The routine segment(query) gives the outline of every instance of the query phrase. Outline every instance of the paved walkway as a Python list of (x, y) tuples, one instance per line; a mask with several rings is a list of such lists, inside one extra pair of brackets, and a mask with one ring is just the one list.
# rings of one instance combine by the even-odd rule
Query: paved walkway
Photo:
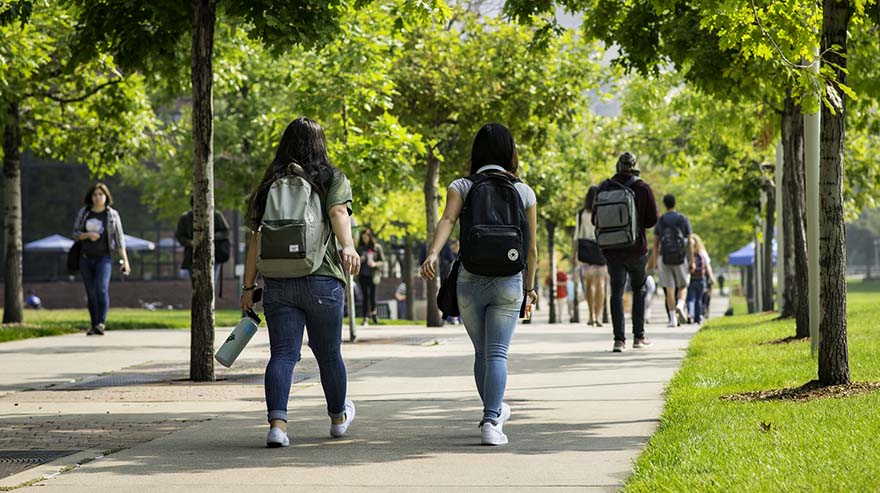
[[(646, 330), (656, 344), (650, 349), (611, 353), (610, 323), (601, 328), (541, 322), (541, 312), (533, 324), (518, 327), (511, 349), (506, 399), (514, 412), (505, 429), (512, 443), (502, 447), (480, 447), (477, 426), (481, 411), (471, 375), (472, 355), (470, 343), (461, 326), (439, 328), (379, 326), (360, 330), (360, 342), (343, 346), (349, 372), (349, 395), (358, 406), (357, 418), (344, 439), (332, 440), (328, 434), (329, 423), (314, 361), (307, 348), (297, 369), (290, 410), (291, 447), (283, 449), (264, 449), (265, 416), (261, 372), (269, 353), (266, 331), (262, 329), (232, 369), (217, 368), (218, 383), (205, 384), (186, 383), (189, 337), (188, 331), (111, 331), (101, 339), (79, 334), (0, 344), (0, 451), (51, 450), (79, 451), (55, 461), (0, 480), (0, 486), (14, 486), (42, 477), (50, 477), (20, 491), (62, 492), (215, 491), (318, 489), (330, 491), (486, 490), (544, 489), (613, 491), (623, 484), (637, 455), (657, 426), (663, 403), (663, 388), (677, 369), (695, 326), (667, 329), (661, 321), (662, 299), (655, 298), (655, 320)], [(718, 317), (727, 307), (727, 298), (715, 297), (712, 313)], [(81, 466), (58, 475), (59, 468), (82, 462)]]

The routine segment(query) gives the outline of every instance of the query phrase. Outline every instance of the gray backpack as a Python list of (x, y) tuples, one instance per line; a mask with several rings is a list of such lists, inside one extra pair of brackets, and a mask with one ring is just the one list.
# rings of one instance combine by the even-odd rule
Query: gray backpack
[(299, 176), (290, 175), (276, 180), (268, 191), (265, 210), (260, 224), (257, 251), (257, 268), (265, 277), (276, 278), (292, 278), (308, 276), (317, 270), (322, 264), (331, 237), (329, 228), (325, 227), (321, 197), (308, 181)]
[(637, 244), (639, 236), (638, 215), (634, 191), (630, 188), (639, 178), (635, 176), (631, 176), (624, 185), (610, 179), (606, 181), (607, 185), (597, 195), (595, 201), (596, 241), (601, 249), (617, 249), (631, 247)]

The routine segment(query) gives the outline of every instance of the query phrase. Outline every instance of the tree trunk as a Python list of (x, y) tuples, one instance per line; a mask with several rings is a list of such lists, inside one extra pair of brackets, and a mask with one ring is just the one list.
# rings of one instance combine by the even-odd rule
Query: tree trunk
[[(549, 291), (548, 295), (549, 323), (554, 324), (560, 322), (561, 314), (556, 313), (558, 306), (556, 302), (557, 282), (556, 271), (557, 273), (557, 265), (555, 253), (555, 234), (556, 224), (551, 221), (547, 220), (546, 225), (548, 236), (547, 242), (549, 258)], [(535, 281), (540, 283), (540, 280)]]
[(403, 275), (406, 288), (405, 318), (408, 320), (415, 320), (415, 290), (413, 270), (413, 244), (411, 239), (408, 235), (405, 239), (404, 262), (404, 271)]
[(773, 243), (775, 232), (775, 227), (774, 220), (776, 211), (775, 189), (772, 181), (768, 181), (765, 187), (767, 199), (766, 203), (765, 218), (764, 241), (763, 246), (764, 250), (762, 258), (763, 264), (762, 270), (763, 278), (761, 281), (763, 284), (762, 291), (764, 311), (774, 311), (774, 299), (773, 276), (774, 272), (773, 263)]
[[(424, 193), (427, 227), (426, 252), (429, 248), (434, 238), (436, 226), (439, 219), (438, 208), (439, 206), (437, 192), (439, 185), (439, 170), (440, 162), (434, 154), (434, 150), (430, 149), (428, 154), (427, 161), (427, 169), (424, 187)], [(427, 282), (427, 313), (426, 318), (428, 327), (441, 327), (443, 322), (436, 300), (440, 284), (439, 272), (433, 279)]]
[[(572, 245), (571, 263), (572, 267), (570, 276), (571, 276), (573, 287), (573, 304), (571, 312), (572, 314), (571, 323), (580, 323), (579, 311), (580, 285), (579, 272), (577, 258), (577, 251), (576, 244)], [(569, 237), (573, 238), (575, 234), (573, 229), (570, 233)]]
[(795, 273), (794, 258), (795, 250), (793, 242), (794, 232), (794, 221), (790, 209), (792, 205), (789, 195), (786, 191), (785, 182), (785, 177), (783, 177), (783, 187), (782, 192), (783, 208), (781, 212), (781, 228), (783, 239), (783, 247), (782, 251), (778, 252), (779, 257), (777, 261), (783, 262), (783, 268), (784, 286), (781, 303), (781, 313), (780, 317), (785, 319), (795, 317)]
[[(819, 262), (822, 274), (820, 278), (821, 317), (819, 327), (819, 346), (818, 369), (819, 380), (824, 386), (850, 383), (847, 346), (845, 226), (843, 203), (843, 171), (845, 140), (846, 95), (832, 84), (830, 88), (837, 91), (840, 99), (833, 109), (823, 105), (821, 110), (820, 189), (820, 229)], [(846, 68), (847, 34), (850, 13), (848, 1), (824, 0), (821, 50), (824, 54), (834, 45), (841, 47), (839, 52), (828, 51), (823, 62), (824, 67), (835, 72), (837, 84), (847, 84)]]
[(22, 260), (22, 215), (21, 192), (21, 162), (20, 158), (21, 140), (19, 107), (17, 102), (9, 102), (6, 107), (6, 118), (3, 135), (4, 211), (4, 242), (5, 266), (3, 323), (21, 323), (23, 319)]
[(790, 293), (796, 324), (796, 337), (801, 338), (809, 337), (808, 269), (806, 241), (806, 211), (804, 135), (804, 122), (800, 106), (796, 104), (789, 89), (786, 95), (783, 118), (784, 174), (783, 178), (786, 206), (784, 213), (787, 222), (785, 230), (793, 235), (785, 240), (785, 246), (790, 255), (787, 261), (790, 265), (789, 273), (790, 277), (786, 279), (786, 290)]
[(193, 261), (192, 269), (193, 285), (191, 317), (191, 347), (190, 378), (194, 381), (214, 381), (213, 351), (214, 341), (214, 287), (213, 272), (214, 268), (213, 181), (213, 145), (212, 54), (216, 16), (215, 0), (192, 0), (192, 51), (191, 70), (193, 106), (192, 120), (194, 153), (193, 174)]

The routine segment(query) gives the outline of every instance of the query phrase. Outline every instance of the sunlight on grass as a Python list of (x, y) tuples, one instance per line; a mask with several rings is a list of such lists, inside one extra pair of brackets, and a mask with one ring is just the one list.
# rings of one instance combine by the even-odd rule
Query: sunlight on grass
[[(90, 323), (88, 311), (83, 309), (63, 309), (59, 310), (25, 310), (25, 322), (21, 325), (8, 325), (0, 326), (0, 342), (37, 337), (75, 333), (89, 328)], [(140, 329), (188, 329), (190, 325), (190, 310), (149, 310), (121, 308), (113, 308), (108, 313), (107, 330)], [(234, 326), (240, 319), (240, 312), (236, 310), (217, 310), (215, 314), (215, 326), (220, 327)]]
[[(880, 449), (877, 445), (880, 434), (880, 393), (837, 399), (816, 400), (805, 402), (732, 402), (719, 400), (720, 396), (750, 391), (799, 386), (816, 378), (817, 362), (810, 357), (809, 342), (786, 344), (765, 344), (794, 334), (794, 321), (779, 321), (773, 313), (717, 318), (708, 323), (692, 340), (686, 360), (667, 390), (668, 398), (659, 428), (636, 463), (634, 473), (627, 483), (625, 491), (873, 491), (880, 483)], [(853, 381), (880, 381), (880, 328), (875, 323), (880, 315), (880, 283), (850, 283), (848, 302), (850, 366)]]

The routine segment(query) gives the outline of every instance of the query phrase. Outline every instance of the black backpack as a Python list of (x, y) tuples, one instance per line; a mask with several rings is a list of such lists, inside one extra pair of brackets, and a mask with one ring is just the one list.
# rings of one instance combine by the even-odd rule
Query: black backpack
[[(595, 238), (579, 237), (577, 239), (577, 250), (576, 255), (578, 261), (591, 265), (606, 265), (606, 260)], [(576, 223), (576, 234), (581, 235), (581, 222), (585, 209), (581, 209), (578, 213)]]
[(229, 239), (214, 239), (215, 255), (215, 265), (224, 263), (228, 261), (231, 255), (231, 243)]
[(666, 265), (680, 265), (684, 263), (687, 255), (687, 239), (684, 235), (680, 226), (683, 221), (683, 216), (676, 214), (677, 222), (672, 225), (664, 222), (664, 227), (661, 234), (660, 241), (660, 250), (662, 258), (662, 263)]
[(465, 269), (474, 274), (497, 277), (510, 276), (521, 272), (527, 267), (527, 256), (529, 241), (529, 228), (521, 197), (515, 186), (518, 180), (505, 173), (495, 172), (488, 172), (466, 177), (473, 183), (465, 199), (460, 217), (461, 225), (461, 242), (460, 259)]

